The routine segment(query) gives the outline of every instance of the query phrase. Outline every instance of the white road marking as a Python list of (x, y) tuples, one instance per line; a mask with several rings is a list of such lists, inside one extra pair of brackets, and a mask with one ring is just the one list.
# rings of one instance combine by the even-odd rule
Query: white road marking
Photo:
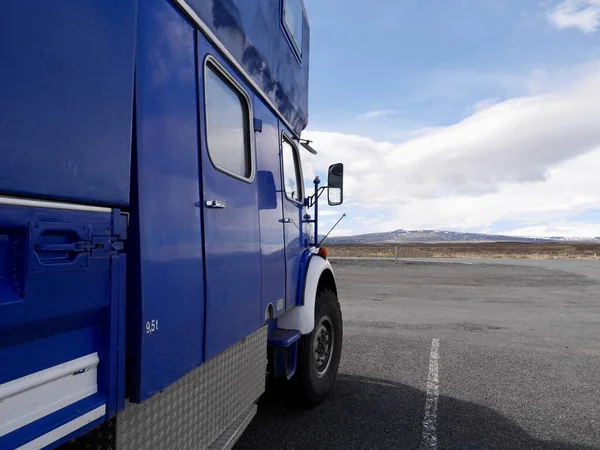
[(423, 420), (423, 427), (421, 445), (420, 449), (427, 450), (437, 450), (437, 408), (439, 392), (439, 378), (438, 374), (439, 366), (439, 339), (433, 339), (430, 354), (429, 370), (427, 382), (427, 388), (425, 408), (425, 412)]

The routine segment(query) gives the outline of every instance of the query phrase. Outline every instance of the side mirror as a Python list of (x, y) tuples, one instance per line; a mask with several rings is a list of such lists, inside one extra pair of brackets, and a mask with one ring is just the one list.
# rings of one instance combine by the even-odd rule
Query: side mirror
[(342, 163), (338, 163), (330, 166), (328, 173), (328, 202), (330, 206), (335, 206), (343, 204), (343, 177), (344, 167)]

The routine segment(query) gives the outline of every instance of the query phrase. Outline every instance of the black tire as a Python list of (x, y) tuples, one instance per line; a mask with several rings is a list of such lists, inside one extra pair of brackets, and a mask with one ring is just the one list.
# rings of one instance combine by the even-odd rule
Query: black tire
[[(343, 334), (342, 313), (336, 294), (330, 290), (318, 290), (315, 309), (315, 326), (312, 332), (301, 337), (299, 342), (297, 367), (295, 375), (291, 380), (294, 384), (300, 403), (306, 406), (314, 406), (326, 399), (332, 388), (337, 375), (341, 355)], [(334, 338), (330, 345), (329, 357), (324, 360), (323, 355), (327, 353), (325, 344), (327, 333)], [(329, 328), (328, 333), (322, 330)], [(316, 350), (320, 355), (317, 359)], [(317, 349), (321, 349), (320, 353)]]

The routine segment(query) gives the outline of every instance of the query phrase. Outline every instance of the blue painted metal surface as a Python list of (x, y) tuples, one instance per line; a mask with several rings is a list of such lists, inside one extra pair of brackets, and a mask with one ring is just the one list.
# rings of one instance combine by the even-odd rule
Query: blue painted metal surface
[(300, 331), (294, 330), (276, 330), (270, 332), (268, 344), (272, 353), (273, 370), (275, 378), (284, 378), (290, 380), (296, 371), (298, 355), (298, 341), (301, 335)]
[[(125, 332), (126, 328), (126, 255), (122, 254), (111, 255), (111, 295), (110, 318), (111, 328), (110, 341), (108, 353), (108, 359), (111, 365), (109, 372), (108, 384), (106, 386), (111, 392), (112, 400), (108, 403), (107, 408), (109, 417), (113, 416), (124, 409), (125, 405), (126, 371), (126, 336)], [(117, 234), (113, 228), (113, 233)]]
[[(16, 430), (0, 438), (0, 448), (13, 448), (38, 436), (88, 411), (93, 405), (106, 403), (108, 417), (113, 416), (123, 405), (122, 395), (124, 356), (122, 349), (124, 313), (124, 256), (117, 253), (111, 244), (109, 251), (94, 255), (90, 249), (85, 267), (73, 268), (73, 261), (80, 261), (79, 252), (68, 250), (53, 251), (51, 257), (41, 245), (49, 241), (65, 249), (72, 240), (80, 241), (83, 236), (72, 230), (84, 230), (85, 238), (92, 242), (95, 237), (111, 242), (117, 240), (124, 227), (125, 217), (118, 214), (46, 209), (15, 206), (0, 206), (0, 362), (0, 384), (97, 352), (100, 359), (98, 370), (98, 394), (68, 407), (29, 425), (27, 430)], [(39, 226), (38, 232), (30, 233), (35, 224)], [(27, 263), (37, 258), (37, 264)]]
[(272, 304), (273, 316), (276, 317), (285, 312), (285, 272), (284, 226), (282, 222), (282, 185), (279, 143), (278, 122), (274, 115), (260, 100), (255, 97), (254, 114), (263, 120), (262, 133), (256, 133), (256, 146), (259, 187), (258, 191), (259, 201), (262, 280), (262, 309), (263, 313)]
[(296, 330), (279, 329), (275, 328), (270, 330), (268, 336), (268, 345), (272, 352), (274, 377), (279, 378), (285, 378), (289, 380), (295, 374), (297, 362), (298, 342), (301, 336), (300, 331)]
[[(130, 400), (139, 402), (160, 391), (202, 363), (204, 356), (204, 292), (202, 236), (197, 128), (196, 77), (196, 57), (194, 45), (194, 30), (169, 2), (162, 0), (147, 0), (140, 10), (136, 73), (136, 147), (134, 160), (131, 225), (128, 253), (128, 298), (127, 327)], [(156, 321), (152, 332), (152, 321)]]
[[(213, 166), (207, 151), (205, 119), (203, 69), (207, 55), (212, 55), (220, 64), (252, 98), (250, 90), (223, 59), (217, 55), (212, 47), (202, 36), (198, 34), (198, 76), (199, 80), (201, 156), (203, 201), (216, 200), (226, 203), (225, 209), (205, 209), (204, 214), (205, 272), (206, 294), (206, 329), (205, 358), (210, 359), (259, 328), (264, 321), (264, 311), (261, 304), (261, 242), (259, 224), (258, 175), (251, 183), (233, 177), (218, 170)], [(250, 138), (254, 140), (254, 132), (250, 129)]]
[(308, 23), (304, 20), (302, 55), (302, 60), (298, 59), (284, 28), (282, 21), (282, 2), (278, 0), (260, 0), (256, 1), (238, 0), (188, 0), (188, 3), (244, 69), (260, 87), (298, 134), (306, 127), (308, 119), (308, 92), (309, 46), (310, 37)]
[(301, 254), (298, 262), (299, 270), (299, 274), (297, 279), (296, 290), (296, 302), (295, 304), (299, 306), (304, 304), (304, 295), (306, 280), (307, 273), (311, 258), (315, 256), (315, 253), (312, 253), (308, 247)]
[(276, 378), (283, 378), (290, 380), (295, 373), (297, 366), (298, 342), (293, 342), (290, 346), (274, 348), (273, 357), (274, 374)]
[(125, 205), (129, 202), (129, 185), (135, 37), (137, 0), (108, 0), (100, 2), (89, 0), (32, 0), (27, 2), (2, 2), (0, 16), (0, 193), (21, 196), (43, 197), (98, 204)]

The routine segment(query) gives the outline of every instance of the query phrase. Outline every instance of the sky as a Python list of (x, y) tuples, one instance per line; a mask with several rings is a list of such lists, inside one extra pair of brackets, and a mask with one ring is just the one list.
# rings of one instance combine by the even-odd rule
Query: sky
[(325, 180), (329, 163), (345, 163), (345, 202), (341, 207), (321, 209), (321, 231), (326, 231), (344, 212), (348, 215), (331, 235), (344, 235), (405, 229), (436, 229), (532, 236), (600, 237), (600, 0), (368, 0), (304, 0), (311, 29), (309, 125), (303, 135), (320, 154), (315, 157), (303, 151), (304, 175), (308, 188), (316, 173)]

